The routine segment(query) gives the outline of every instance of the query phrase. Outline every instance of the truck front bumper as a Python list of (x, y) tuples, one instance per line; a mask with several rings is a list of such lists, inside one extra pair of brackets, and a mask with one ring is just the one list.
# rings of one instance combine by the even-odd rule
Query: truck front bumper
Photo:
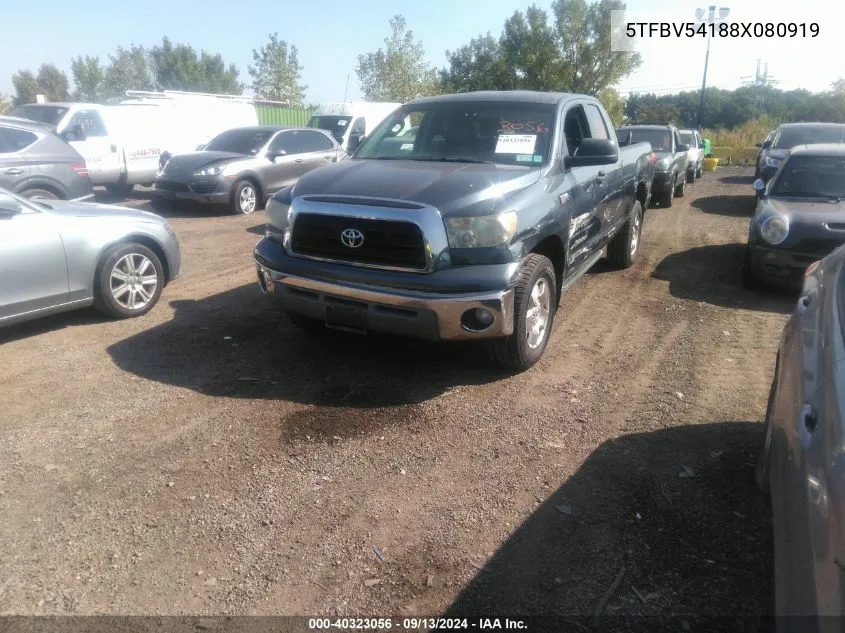
[[(364, 332), (368, 330), (433, 340), (469, 340), (495, 338), (511, 335), (514, 330), (514, 288), (507, 288), (453, 292), (391, 287), (349, 279), (327, 279), (303, 274), (302, 265), (308, 265), (308, 260), (296, 260), (298, 271), (285, 270), (286, 256), (272, 262), (256, 248), (256, 272), (259, 286), (264, 294), (274, 299), (284, 311), (323, 321), (328, 327)], [(491, 277), (499, 280), (510, 275), (511, 269), (519, 266), (510, 264), (496, 270)], [(313, 263), (325, 272), (326, 264)], [(463, 278), (455, 287), (465, 284)], [(442, 270), (438, 275), (449, 274)]]

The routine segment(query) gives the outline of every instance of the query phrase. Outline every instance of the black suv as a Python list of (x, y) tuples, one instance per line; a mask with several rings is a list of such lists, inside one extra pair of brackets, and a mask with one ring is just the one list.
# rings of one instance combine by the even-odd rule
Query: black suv
[(94, 197), (84, 158), (64, 140), (55, 134), (49, 125), (12, 117), (0, 116), (0, 187), (31, 199), (88, 199)]

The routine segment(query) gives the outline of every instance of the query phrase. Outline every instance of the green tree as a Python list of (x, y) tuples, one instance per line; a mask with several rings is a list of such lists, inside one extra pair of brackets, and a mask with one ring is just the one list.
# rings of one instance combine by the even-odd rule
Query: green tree
[(301, 84), (301, 75), (303, 68), (298, 62), (298, 52), (296, 46), (288, 45), (286, 41), (278, 39), (278, 33), (269, 34), (269, 42), (259, 50), (253, 49), (253, 59), (256, 65), (248, 67), (248, 72), (252, 80), (252, 90), (260, 98), (279, 101), (289, 100), (292, 107), (301, 107), (304, 100), (306, 85)]
[(6, 114), (11, 110), (12, 106), (12, 99), (7, 95), (0, 93), (0, 115)]
[(405, 102), (418, 97), (436, 93), (437, 86), (437, 73), (424, 59), (424, 47), (414, 36), (413, 31), (407, 30), (406, 20), (401, 14), (390, 18), (391, 36), (385, 39), (385, 48), (363, 55), (359, 55), (356, 70), (365, 98), (372, 101), (390, 101)]
[(198, 54), (193, 47), (183, 44), (174, 44), (165, 36), (161, 43), (150, 50), (149, 55), (154, 74), (156, 86), (161, 89), (207, 92), (221, 94), (242, 94), (243, 86), (238, 80), (239, 71), (233, 63), (227, 67), (219, 54), (212, 54), (203, 50)]
[(532, 4), (524, 13), (517, 11), (505, 22), (500, 38), (496, 41), (490, 36), (476, 38), (453, 53), (447, 52), (448, 67), (440, 72), (441, 84), (446, 90), (510, 89), (517, 88), (547, 91), (575, 92), (598, 95), (611, 88), (641, 65), (641, 58), (637, 53), (611, 52), (611, 10), (624, 10), (625, 6), (620, 0), (602, 0), (590, 5), (584, 0), (556, 0), (552, 4), (552, 21), (545, 11)]
[(105, 69), (101, 66), (99, 57), (79, 56), (71, 60), (71, 69), (75, 87), (74, 98), (80, 101), (95, 103), (100, 102), (103, 96), (103, 85), (105, 77)]
[(47, 101), (55, 102), (66, 101), (70, 100), (69, 81), (66, 74), (51, 63), (45, 63), (41, 65), (36, 76), (36, 80), (39, 89), (39, 93), (44, 95)]
[(113, 55), (109, 55), (109, 65), (105, 68), (101, 91), (101, 99), (105, 101), (124, 97), (127, 90), (154, 90), (156, 86), (151, 66), (149, 53), (142, 46), (132, 45), (128, 48), (118, 47)]
[(442, 89), (446, 92), (454, 93), (465, 91), (475, 91), (489, 89), (505, 89), (507, 79), (509, 75), (499, 52), (499, 43), (489, 32), (487, 35), (474, 38), (466, 45), (453, 52), (445, 51), (450, 67), (439, 70), (439, 76)]
[(15, 89), (14, 105), (18, 106), (30, 103), (34, 103), (39, 92), (39, 88), (34, 74), (29, 70), (18, 70), (12, 77), (12, 82)]

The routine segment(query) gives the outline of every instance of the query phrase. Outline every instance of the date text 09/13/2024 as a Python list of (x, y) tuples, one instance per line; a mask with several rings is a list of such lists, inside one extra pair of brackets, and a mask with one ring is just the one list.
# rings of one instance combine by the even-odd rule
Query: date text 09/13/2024
[(333, 629), (344, 630), (387, 630), (395, 628), (399, 630), (434, 630), (438, 631), (450, 629), (461, 630), (527, 630), (527, 625), (523, 620), (506, 618), (406, 618), (399, 619), (385, 618), (309, 618), (308, 623), (309, 630), (329, 630)]

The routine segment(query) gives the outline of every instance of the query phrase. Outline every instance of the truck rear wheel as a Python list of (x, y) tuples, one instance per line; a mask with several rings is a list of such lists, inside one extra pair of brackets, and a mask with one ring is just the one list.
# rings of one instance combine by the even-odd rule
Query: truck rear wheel
[(509, 369), (519, 372), (529, 369), (540, 359), (544, 352), (552, 329), (557, 302), (556, 293), (556, 277), (553, 263), (546, 257), (532, 252), (524, 261), (519, 280), (515, 287), (514, 308), (514, 330), (512, 335), (490, 342), (488, 349), (492, 360)]
[(687, 179), (683, 175), (676, 184), (674, 191), (675, 196), (681, 198), (679, 197), (684, 197), (686, 188)]
[(628, 268), (635, 262), (640, 242), (643, 214), (641, 205), (639, 201), (635, 201), (630, 217), (622, 229), (608, 246), (608, 259), (619, 268)]

